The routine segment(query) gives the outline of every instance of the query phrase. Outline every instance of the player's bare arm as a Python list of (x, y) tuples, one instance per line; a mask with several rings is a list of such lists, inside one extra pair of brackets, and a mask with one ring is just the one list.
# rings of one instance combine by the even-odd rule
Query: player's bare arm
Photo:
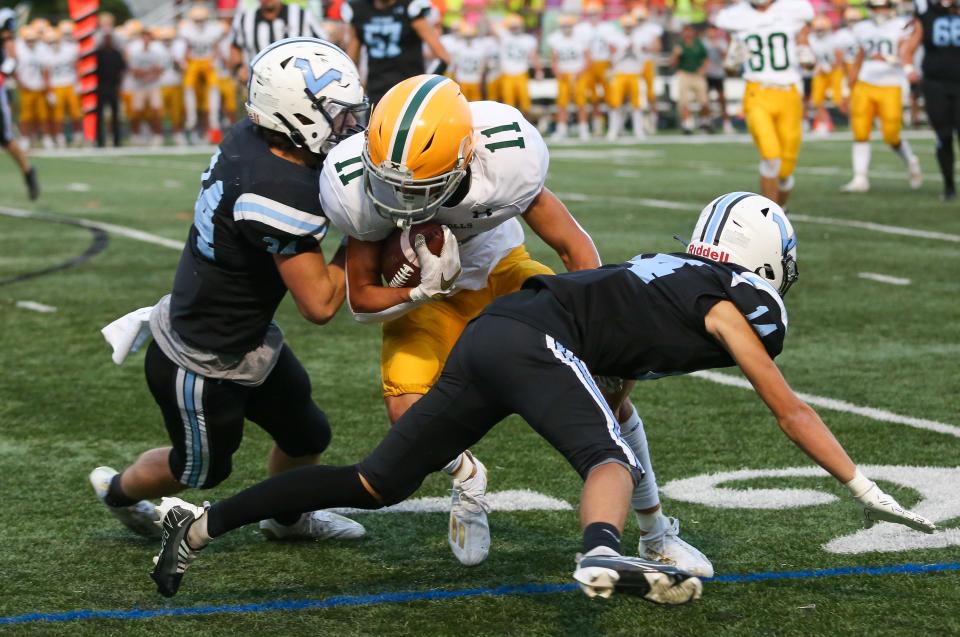
[(444, 64), (449, 65), (451, 61), (450, 55), (439, 38), (438, 32), (429, 22), (426, 18), (419, 18), (411, 22), (411, 26), (417, 33), (422, 40), (428, 47), (436, 58), (440, 59)]
[(376, 313), (410, 300), (411, 288), (396, 288), (383, 286), (381, 280), (381, 242), (371, 242), (350, 238), (347, 249), (346, 262), (349, 302), (351, 310), (355, 313)]
[(545, 186), (529, 206), (523, 217), (531, 229), (559, 255), (567, 271), (572, 271), (599, 267), (601, 263), (599, 255), (592, 239), (573, 217), (561, 200)]
[(285, 255), (274, 255), (274, 259), (281, 277), (293, 297), (302, 316), (311, 322), (322, 325), (330, 321), (342, 305), (345, 295), (345, 275), (344, 271), (345, 251), (342, 246), (335, 254), (329, 263), (325, 262), (322, 250), (289, 256)]
[(902, 41), (900, 49), (900, 57), (901, 63), (907, 76), (907, 80), (912, 84), (920, 80), (919, 71), (915, 68), (913, 62), (915, 53), (922, 43), (924, 34), (922, 21), (914, 17), (910, 24), (909, 32), (906, 38)]
[(351, 23), (345, 31), (348, 36), (345, 50), (354, 63), (359, 63), (360, 45), (360, 39), (356, 29)]

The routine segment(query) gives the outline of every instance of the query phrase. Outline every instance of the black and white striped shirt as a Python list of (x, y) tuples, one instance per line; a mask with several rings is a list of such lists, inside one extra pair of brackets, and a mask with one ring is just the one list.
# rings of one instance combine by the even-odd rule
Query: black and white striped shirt
[(276, 18), (270, 21), (263, 17), (259, 8), (238, 13), (234, 18), (231, 34), (232, 44), (242, 50), (248, 63), (262, 50), (274, 42), (288, 37), (311, 37), (326, 38), (324, 30), (316, 16), (309, 11), (292, 4), (285, 4)]

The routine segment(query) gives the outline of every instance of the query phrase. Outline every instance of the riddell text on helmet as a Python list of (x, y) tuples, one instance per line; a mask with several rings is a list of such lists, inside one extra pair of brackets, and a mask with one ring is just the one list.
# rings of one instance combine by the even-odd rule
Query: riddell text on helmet
[(710, 259), (719, 262), (729, 262), (729, 254), (726, 252), (721, 250), (717, 250), (710, 246), (702, 244), (689, 244), (687, 248), (688, 253)]

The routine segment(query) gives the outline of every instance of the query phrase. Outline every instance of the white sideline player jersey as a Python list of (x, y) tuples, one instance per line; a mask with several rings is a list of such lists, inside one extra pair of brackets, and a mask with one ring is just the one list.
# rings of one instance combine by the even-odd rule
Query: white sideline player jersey
[(594, 24), (590, 22), (580, 22), (574, 28), (574, 36), (583, 43), (590, 55), (591, 61), (602, 62), (611, 60), (610, 40), (619, 32), (612, 24), (605, 22)]
[(816, 59), (816, 65), (815, 69), (816, 73), (827, 73), (831, 71), (836, 63), (836, 52), (837, 48), (834, 43), (834, 34), (832, 33), (821, 35), (811, 32), (809, 36), (809, 45)]
[[(859, 73), (858, 80), (869, 84), (881, 86), (901, 86), (905, 80), (905, 75), (900, 65), (898, 52), (900, 43), (909, 33), (907, 29), (911, 19), (905, 16), (898, 16), (881, 23), (871, 19), (865, 20), (854, 25), (853, 32), (859, 47), (864, 51), (864, 59)], [(878, 55), (885, 59), (873, 59)]]
[[(146, 70), (158, 67), (162, 69), (166, 67), (169, 54), (166, 47), (158, 41), (154, 40), (147, 44), (139, 38), (129, 43), (126, 50), (128, 64), (130, 71), (139, 70)], [(162, 75), (158, 75), (154, 80), (150, 81), (134, 77), (132, 72), (129, 74), (132, 80), (131, 87), (135, 90), (152, 89), (160, 86)]]
[(557, 68), (560, 73), (569, 74), (578, 74), (584, 71), (586, 66), (586, 49), (582, 41), (574, 36), (565, 34), (560, 29), (548, 36), (547, 45), (550, 50), (557, 58)]
[(182, 73), (177, 69), (177, 64), (183, 64), (186, 52), (186, 43), (180, 39), (175, 39), (164, 46), (167, 55), (164, 66), (164, 70), (160, 82), (162, 87), (180, 86)]
[(797, 57), (796, 35), (814, 18), (814, 9), (808, 0), (776, 0), (764, 11), (759, 11), (745, 1), (723, 9), (717, 13), (714, 23), (717, 27), (731, 32), (744, 46), (748, 54), (744, 67), (743, 77), (749, 81), (784, 87), (797, 84), (802, 80)]
[(224, 27), (218, 22), (211, 19), (200, 24), (190, 21), (186, 22), (180, 30), (179, 35), (187, 44), (189, 48), (189, 58), (194, 59), (213, 59), (216, 45), (224, 35)]
[(647, 23), (642, 26), (634, 28), (628, 33), (617, 33), (611, 37), (610, 43), (613, 48), (612, 57), (612, 69), (615, 74), (624, 74), (637, 75), (642, 73), (644, 65), (654, 56), (651, 50), (655, 41), (661, 37), (663, 31), (661, 27), (654, 23)]
[[(549, 164), (549, 156), (545, 143), (536, 128), (529, 124), (517, 109), (497, 102), (481, 101), (470, 103), (476, 140), (475, 153), (470, 165), (470, 188), (463, 201), (451, 207), (441, 206), (433, 220), (449, 227), (460, 243), (459, 251), (463, 272), (457, 283), (457, 288), (477, 290), (485, 288), (490, 273), (500, 260), (524, 241), (524, 231), (516, 217), (524, 213), (543, 188)], [(356, 239), (373, 242), (383, 240), (396, 229), (395, 224), (379, 215), (365, 194), (361, 158), (365, 134), (359, 133), (338, 144), (325, 159), (320, 178), (320, 199), (324, 213), (341, 232)]]
[(848, 64), (855, 60), (859, 47), (856, 38), (853, 33), (852, 27), (843, 27), (835, 32), (833, 35), (834, 46), (842, 51), (844, 62)]
[(526, 33), (516, 34), (505, 32), (500, 36), (499, 49), (499, 56), (501, 72), (505, 75), (519, 75), (529, 73), (531, 55), (537, 48), (537, 41), (535, 37)]
[(481, 39), (486, 52), (486, 81), (490, 82), (500, 77), (501, 73), (499, 56), (500, 46), (500, 42), (498, 38), (494, 36), (488, 36)]
[(45, 87), (43, 73), (45, 66), (45, 61), (49, 56), (49, 50), (46, 45), (38, 43), (31, 47), (21, 40), (15, 42), (15, 53), (17, 62), (16, 73), (18, 84), (21, 88), (32, 91), (44, 91)]
[(71, 87), (77, 85), (78, 77), (76, 67), (79, 54), (79, 46), (71, 42), (65, 42), (56, 47), (50, 47), (46, 62), (49, 75), (49, 82), (52, 87)]
[(458, 83), (473, 84), (481, 84), (489, 53), (489, 43), (477, 37), (460, 39), (455, 49), (451, 50), (453, 73)]

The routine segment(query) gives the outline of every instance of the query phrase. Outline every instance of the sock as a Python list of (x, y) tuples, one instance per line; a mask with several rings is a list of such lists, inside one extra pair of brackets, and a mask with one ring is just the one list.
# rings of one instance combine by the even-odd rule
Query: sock
[(298, 522), (301, 518), (303, 514), (301, 513), (294, 513), (290, 514), (274, 515), (272, 519), (282, 525), (287, 526), (292, 526)]
[(213, 538), (244, 525), (273, 517), (279, 514), (305, 513), (317, 510), (338, 507), (351, 507), (367, 509), (376, 509), (382, 505), (363, 487), (356, 465), (338, 467), (315, 465), (284, 472), (214, 504), (208, 511), (207, 531)]
[(599, 116), (595, 116), (592, 123), (593, 125), (593, 131), (596, 136), (600, 136), (603, 131), (603, 115)]
[(121, 479), (121, 474), (117, 473), (111, 480), (107, 493), (104, 498), (104, 502), (111, 507), (125, 507), (135, 505), (139, 500), (128, 497), (123, 491), (120, 485)]
[(949, 194), (956, 191), (954, 168), (954, 154), (952, 133), (948, 132), (947, 136), (937, 135), (936, 156), (940, 171), (943, 179), (945, 192)]
[(635, 515), (642, 535), (646, 535), (654, 531), (658, 530), (662, 520), (665, 520), (661, 509), (659, 508), (652, 513), (642, 513), (638, 511), (635, 511)]
[(586, 122), (582, 122), (577, 125), (580, 137), (588, 137), (590, 135), (588, 126)]
[(567, 135), (568, 131), (567, 123), (563, 122), (556, 125), (556, 135), (559, 137), (564, 137)]
[(468, 479), (474, 472), (475, 466), (468, 453), (464, 452), (444, 467), (443, 471), (454, 478), (461, 481)]
[(646, 131), (645, 130), (643, 119), (643, 114), (641, 110), (636, 109), (631, 112), (631, 120), (634, 136), (639, 137), (644, 136)]
[(208, 531), (209, 511), (207, 514), (198, 519), (193, 522), (187, 531), (186, 538), (187, 543), (193, 550), (199, 550), (205, 547), (212, 539)]
[(624, 421), (620, 423), (621, 435), (636, 455), (645, 473), (635, 488), (631, 499), (632, 507), (636, 510), (644, 510), (653, 508), (660, 504), (658, 489), (655, 473), (651, 462), (643, 423), (635, 407), (631, 416)]
[(604, 522), (595, 522), (586, 526), (583, 532), (583, 554), (588, 553), (595, 548), (599, 546), (604, 546), (616, 551), (619, 555), (621, 543), (621, 533), (614, 525)]
[(611, 139), (616, 138), (619, 134), (621, 124), (622, 114), (620, 110), (611, 110), (608, 116), (609, 117), (608, 128), (608, 135)]
[(855, 176), (861, 176), (866, 177), (868, 173), (869, 169), (871, 154), (871, 147), (869, 142), (854, 142), (852, 149), (852, 157), (853, 171)]
[(219, 130), (220, 128), (219, 116), (220, 108), (220, 94), (218, 90), (210, 89), (208, 93), (208, 128), (212, 130)]
[(197, 123), (197, 100), (195, 92), (193, 89), (184, 89), (183, 98), (184, 96), (185, 116), (185, 127), (192, 132), (196, 127)]
[(892, 148), (901, 158), (905, 163), (909, 163), (914, 156), (908, 141), (906, 139), (902, 139), (899, 145)]

